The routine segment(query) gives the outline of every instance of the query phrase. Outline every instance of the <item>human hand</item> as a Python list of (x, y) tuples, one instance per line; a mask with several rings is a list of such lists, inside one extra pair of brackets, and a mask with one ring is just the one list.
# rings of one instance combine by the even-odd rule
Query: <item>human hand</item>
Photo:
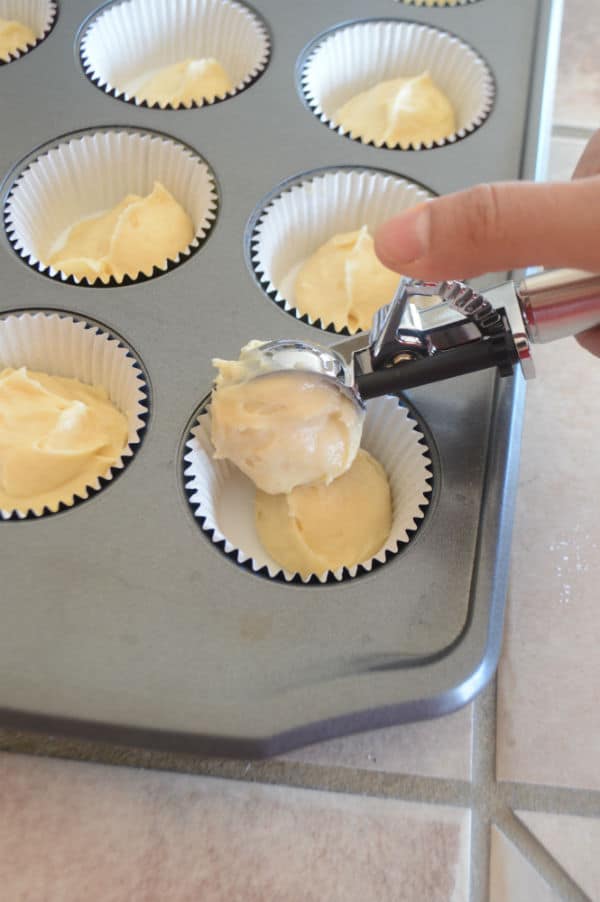
[[(420, 204), (381, 226), (375, 236), (375, 249), (380, 259), (388, 267), (409, 277), (431, 281), (468, 278), (484, 273), (533, 266), (577, 268), (600, 273), (600, 129), (590, 140), (576, 168), (571, 182), (541, 184), (526, 182), (509, 182), (481, 185)], [(575, 336), (582, 346), (600, 357), (600, 326)]]

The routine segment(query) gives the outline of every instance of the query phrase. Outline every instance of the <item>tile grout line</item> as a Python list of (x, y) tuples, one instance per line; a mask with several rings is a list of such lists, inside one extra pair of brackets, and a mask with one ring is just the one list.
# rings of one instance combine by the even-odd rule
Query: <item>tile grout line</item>
[(114, 749), (107, 748), (107, 754), (102, 757), (100, 747), (93, 748), (94, 757), (86, 756), (77, 745), (65, 750), (63, 743), (57, 743), (57, 748), (47, 744), (40, 748), (29, 740), (18, 742), (14, 736), (4, 736), (0, 730), (0, 752), (32, 755), (58, 760), (74, 761), (78, 763), (139, 768), (159, 773), (233, 780), (261, 785), (273, 785), (327, 792), (333, 792), (402, 801), (470, 807), (471, 784), (466, 780), (362, 769), (354, 767), (318, 765), (275, 758), (251, 761), (243, 759), (204, 759), (168, 754), (146, 753), (142, 750), (120, 748), (117, 756)]
[[(485, 792), (485, 784), (475, 778), (471, 781), (448, 777), (435, 777), (341, 766), (319, 765), (273, 758), (260, 760), (199, 758), (192, 756), (153, 752), (141, 749), (107, 746), (105, 755), (97, 745), (88, 753), (84, 746), (58, 739), (50, 743), (47, 736), (42, 740), (27, 734), (18, 734), (0, 730), (0, 752), (29, 755), (51, 759), (106, 766), (130, 767), (163, 773), (211, 777), (256, 783), (371, 796), (398, 800), (468, 807), (479, 802), (478, 796)], [(497, 781), (492, 767), (488, 774), (493, 778), (490, 785), (495, 786), (494, 803), (497, 808), (532, 810), (576, 816), (600, 817), (600, 791), (526, 783)], [(478, 708), (484, 705), (484, 696), (488, 689), (473, 702), (473, 739), (477, 728)]]
[[(590, 902), (568, 874), (516, 816), (511, 806), (527, 793), (527, 788), (520, 785), (505, 786), (497, 781), (496, 764), (497, 722), (497, 676), (476, 700), (473, 709), (472, 748), (472, 782), (473, 798), (471, 810), (470, 865), (470, 902), (489, 902), (490, 894), (491, 850), (491, 826), (497, 826), (513, 843), (523, 857), (549, 886), (559, 894), (560, 898), (572, 902)], [(547, 796), (542, 786), (536, 794), (538, 800)], [(558, 806), (551, 806), (555, 811)]]
[(566, 124), (554, 123), (552, 127), (552, 138), (567, 138), (579, 140), (587, 140), (595, 133), (596, 129), (592, 127), (574, 126)]
[(489, 896), (490, 852), (490, 829), (491, 817), (490, 790), (494, 787), (495, 775), (496, 708), (496, 676), (476, 699), (473, 705), (472, 746), (472, 779), (471, 830), (469, 854), (470, 858), (470, 879), (469, 898), (470, 902), (488, 902)]
[(497, 793), (503, 800), (506, 807), (513, 810), (518, 809), (585, 817), (593, 817), (600, 818), (600, 790), (589, 790), (538, 784), (516, 783), (501, 780), (497, 784)]
[(592, 902), (589, 898), (544, 846), (519, 819), (511, 809), (507, 807), (499, 811), (496, 820), (496, 825), (518, 850), (523, 859), (529, 863), (543, 880), (566, 902)]

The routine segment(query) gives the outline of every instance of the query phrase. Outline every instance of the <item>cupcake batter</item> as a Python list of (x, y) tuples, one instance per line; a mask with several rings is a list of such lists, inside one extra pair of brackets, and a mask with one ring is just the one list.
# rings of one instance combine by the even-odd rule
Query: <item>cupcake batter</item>
[(52, 376), (24, 368), (0, 371), (0, 507), (5, 510), (32, 511), (40, 515), (45, 507), (55, 511), (60, 502), (70, 503), (75, 495), (80, 495), (111, 467), (120, 457), (127, 443), (128, 425), (126, 417), (109, 401), (104, 388), (85, 385), (74, 379)]
[(193, 102), (210, 101), (223, 96), (234, 87), (226, 71), (218, 61), (212, 58), (186, 59), (175, 64), (162, 68), (141, 83), (134, 92), (137, 98), (164, 107), (168, 104), (189, 107)]
[(257, 374), (244, 368), (244, 356), (258, 345), (254, 342), (242, 349), (241, 361), (212, 361), (220, 372), (211, 403), (211, 433), (215, 459), (230, 459), (264, 492), (272, 494), (289, 492), (296, 486), (317, 481), (329, 483), (348, 469), (354, 460), (360, 444), (364, 414), (356, 405), (320, 376), (312, 372), (287, 370), (271, 374), (262, 378), (251, 378)]
[(69, 275), (92, 282), (99, 278), (106, 283), (113, 275), (119, 282), (125, 275), (136, 277), (140, 272), (150, 276), (155, 266), (164, 267), (167, 260), (176, 258), (191, 242), (194, 236), (194, 225), (188, 214), (160, 182), (155, 182), (153, 191), (145, 197), (129, 194), (112, 209), (74, 224), (69, 230), (65, 241), (49, 258), (47, 263)]
[(301, 267), (295, 280), (294, 303), (300, 314), (307, 314), (314, 320), (320, 318), (325, 325), (332, 323), (337, 330), (347, 327), (351, 332), (370, 329), (375, 312), (393, 298), (400, 276), (382, 265), (375, 253), (373, 240), (365, 225), (358, 231), (335, 235), (315, 252)]
[(27, 25), (16, 20), (9, 20), (0, 18), (0, 59), (6, 61), (10, 60), (12, 54), (16, 51), (25, 51), (29, 45), (35, 44), (36, 38), (35, 34)]
[(412, 144), (429, 144), (448, 137), (456, 131), (455, 114), (450, 101), (432, 80), (426, 71), (419, 76), (398, 78), (381, 82), (352, 98), (335, 112), (332, 120), (352, 136), (377, 145), (398, 146), (406, 149)]
[(298, 572), (304, 577), (358, 564), (372, 558), (381, 548), (389, 537), (392, 521), (392, 504), (388, 479), (382, 466), (366, 450), (360, 449), (349, 470), (329, 484), (299, 486), (288, 494), (271, 495), (260, 491), (256, 492), (255, 511), (257, 532), (264, 547), (277, 563), (290, 572)]

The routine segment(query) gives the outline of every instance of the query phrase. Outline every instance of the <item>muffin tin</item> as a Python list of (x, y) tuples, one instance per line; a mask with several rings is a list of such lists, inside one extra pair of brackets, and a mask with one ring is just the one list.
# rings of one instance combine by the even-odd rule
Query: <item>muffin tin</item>
[[(211, 356), (234, 357), (247, 339), (287, 337), (334, 344), (340, 337), (301, 321), (274, 302), (252, 270), (251, 231), (272, 192), (289, 179), (303, 181), (314, 170), (351, 167), (389, 171), (440, 195), (485, 180), (535, 176), (543, 172), (558, 35), (558, 7), (549, 0), (526, 4), (487, 0), (447, 8), (421, 7), (385, 0), (292, 4), (261, 0), (255, 5), (271, 36), (271, 58), (262, 76), (237, 95), (199, 109), (158, 110), (123, 102), (89, 82), (79, 57), (81, 28), (96, 8), (92, 2), (62, 3), (54, 29), (37, 48), (2, 68), (3, 132), (0, 146), (1, 200), (6, 201), (21, 161), (32, 161), (38, 149), (85, 130), (133, 128), (168, 136), (197, 152), (215, 174), (218, 214), (200, 249), (159, 278), (108, 287), (83, 287), (47, 277), (20, 258), (2, 231), (0, 316), (39, 309), (76, 316), (122, 338), (147, 375), (149, 412), (143, 444), (116, 481), (73, 508), (47, 517), (2, 522), (3, 607), (0, 634), (0, 725), (159, 748), (233, 755), (267, 755), (334, 735), (442, 714), (468, 702), (494, 672), (500, 648), (524, 394), (521, 378), (499, 379), (490, 371), (411, 391), (405, 400), (424, 433), (432, 459), (433, 488), (424, 523), (403, 550), (369, 572), (334, 584), (288, 584), (253, 572), (231, 560), (203, 534), (185, 492), (185, 445), (212, 382)], [(369, 147), (326, 128), (303, 102), (298, 67), (304, 50), (317, 36), (342, 23), (363, 18), (395, 19), (433, 26), (456, 35), (485, 60), (497, 84), (493, 109), (477, 131), (440, 148), (405, 151)]]

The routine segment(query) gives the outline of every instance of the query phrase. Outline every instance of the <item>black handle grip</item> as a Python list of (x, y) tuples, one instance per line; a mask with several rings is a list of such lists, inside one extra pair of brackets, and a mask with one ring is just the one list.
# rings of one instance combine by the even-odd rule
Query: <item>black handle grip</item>
[(518, 361), (518, 355), (511, 336), (507, 333), (467, 344), (441, 352), (430, 357), (405, 362), (367, 374), (358, 375), (356, 385), (360, 395), (363, 400), (388, 394), (394, 395), (404, 390), (493, 367), (498, 367), (502, 376), (510, 375), (514, 364)]

